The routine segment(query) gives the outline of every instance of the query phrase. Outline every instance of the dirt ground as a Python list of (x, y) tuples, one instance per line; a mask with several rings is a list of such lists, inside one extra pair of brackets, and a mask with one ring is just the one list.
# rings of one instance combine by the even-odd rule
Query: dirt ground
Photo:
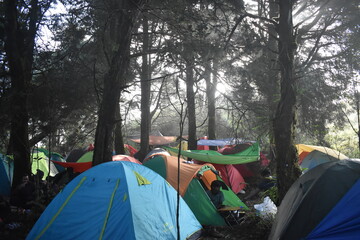
[[(253, 210), (245, 214), (244, 219), (240, 224), (235, 226), (229, 227), (217, 227), (216, 230), (218, 234), (213, 234), (209, 232), (205, 231), (200, 239), (201, 240), (223, 239), (250, 240), (263, 240), (267, 239), (270, 232), (271, 226), (271, 221), (265, 221), (256, 215), (255, 211)], [(21, 240), (25, 239), (27, 235), (38, 218), (41, 214), (42, 210), (39, 208), (35, 208), (30, 212), (22, 212), (24, 211), (16, 212), (12, 212), (9, 216), (6, 223), (0, 223), (0, 239), (5, 240)], [(260, 203), (261, 199), (256, 199), (251, 201), (247, 201), (246, 203), (251, 209), (254, 204)]]

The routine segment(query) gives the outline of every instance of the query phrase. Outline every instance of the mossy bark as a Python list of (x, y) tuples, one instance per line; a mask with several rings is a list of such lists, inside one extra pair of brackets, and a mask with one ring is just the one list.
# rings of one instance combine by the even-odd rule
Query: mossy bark
[(274, 122), (274, 133), (276, 148), (277, 179), (278, 185), (279, 201), (281, 202), (286, 193), (293, 183), (299, 176), (301, 172), (297, 164), (298, 157), (296, 149), (294, 145), (294, 139), (296, 119), (295, 120), (296, 106), (296, 87), (293, 67), (294, 55), (296, 48), (294, 42), (293, 29), (292, 14), (293, 0), (279, 0), (279, 9), (280, 15), (278, 27), (277, 29), (279, 37), (279, 64), (281, 75), (281, 82), (280, 86), (281, 90), (281, 97), (276, 112)]

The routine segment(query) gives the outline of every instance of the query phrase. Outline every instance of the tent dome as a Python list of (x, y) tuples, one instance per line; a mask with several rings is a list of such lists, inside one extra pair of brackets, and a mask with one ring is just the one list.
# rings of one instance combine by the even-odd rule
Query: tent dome
[[(75, 178), (55, 197), (35, 224), (26, 239), (177, 239), (177, 192), (158, 174), (144, 166), (132, 162), (114, 161), (101, 164), (86, 171)], [(180, 211), (179, 215), (180, 239), (187, 239), (202, 228), (200, 224), (184, 201), (180, 197), (179, 206)]]
[(357, 239), (360, 235), (360, 207), (358, 203), (360, 196), (360, 163), (352, 160), (342, 160), (333, 162), (323, 163), (303, 174), (290, 188), (284, 198), (278, 210), (269, 239), (290, 239), (294, 240), (301, 239)]

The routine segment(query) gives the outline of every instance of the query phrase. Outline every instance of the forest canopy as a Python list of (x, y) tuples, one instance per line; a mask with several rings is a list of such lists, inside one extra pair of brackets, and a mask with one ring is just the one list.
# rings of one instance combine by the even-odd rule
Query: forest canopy
[[(6, 0), (1, 3), (0, 39), (1, 43), (0, 113), (0, 152), (15, 155), (15, 159), (28, 155), (33, 147), (44, 147), (65, 155), (73, 149), (95, 143), (94, 164), (100, 163), (98, 158), (108, 159), (111, 150), (123, 151), (123, 144), (134, 136), (147, 139), (149, 135), (182, 136), (189, 135), (189, 148), (196, 146), (196, 139), (207, 135), (210, 139), (236, 137), (259, 141), (265, 151), (270, 152), (276, 142), (278, 147), (286, 140), (290, 145), (300, 143), (331, 147), (350, 157), (359, 157), (360, 120), (359, 75), (359, 1), (313, 1), (219, 0), (193, 1), (140, 1), (113, 0), (104, 2), (96, 0), (27, 1), (21, 2)], [(144, 155), (148, 146), (145, 140), (140, 149)], [(290, 141), (280, 138), (284, 132), (289, 135)], [(25, 158), (20, 164), (27, 166)]]

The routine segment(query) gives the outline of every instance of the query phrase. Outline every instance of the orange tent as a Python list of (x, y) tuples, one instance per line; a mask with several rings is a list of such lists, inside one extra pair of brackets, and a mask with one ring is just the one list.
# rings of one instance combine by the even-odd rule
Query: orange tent
[[(206, 163), (201, 165), (199, 164), (191, 164), (187, 163), (184, 159), (180, 159), (180, 188), (179, 192), (182, 197), (185, 193), (189, 184), (196, 175), (204, 166), (208, 166), (214, 169), (213, 165), (211, 164)], [(162, 157), (166, 166), (166, 179), (177, 191), (178, 181), (178, 158), (173, 156), (167, 156), (163, 155), (160, 157)], [(213, 174), (214, 176), (214, 180), (216, 179), (215, 174)]]

